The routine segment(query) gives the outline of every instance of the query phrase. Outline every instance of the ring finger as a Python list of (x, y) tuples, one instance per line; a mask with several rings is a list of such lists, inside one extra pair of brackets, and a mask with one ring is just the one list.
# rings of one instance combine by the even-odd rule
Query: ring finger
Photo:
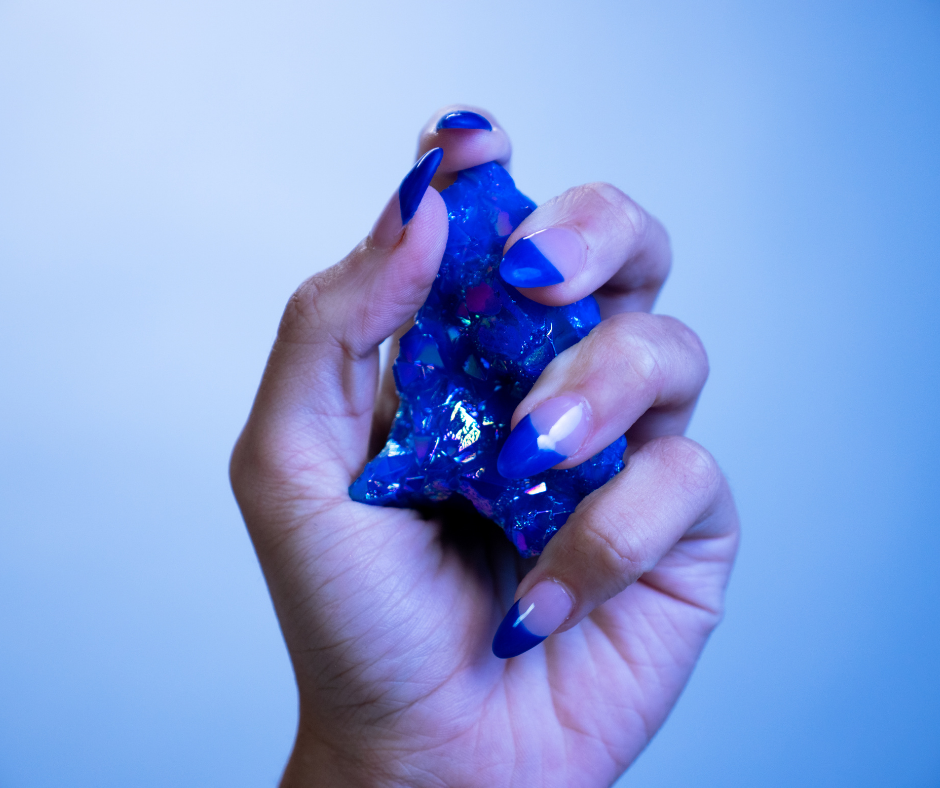
[(614, 315), (597, 326), (584, 340), (560, 354), (548, 366), (513, 414), (512, 431), (498, 457), (498, 471), (507, 478), (524, 478), (554, 467), (561, 469), (575, 466), (597, 453), (625, 433), (633, 449), (658, 436), (683, 434), (708, 374), (708, 360), (699, 338), (685, 325), (671, 317), (631, 312)]

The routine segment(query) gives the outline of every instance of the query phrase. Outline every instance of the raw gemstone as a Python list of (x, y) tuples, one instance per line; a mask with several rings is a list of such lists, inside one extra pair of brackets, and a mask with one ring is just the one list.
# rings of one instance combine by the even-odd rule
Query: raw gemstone
[(351, 499), (369, 504), (411, 507), (443, 501), (456, 494), (468, 499), (480, 513), (498, 523), (523, 556), (537, 555), (584, 497), (622, 470), (626, 440), (622, 437), (591, 459), (572, 469), (547, 471), (522, 480), (507, 480), (496, 470), (496, 460), (509, 432), (510, 416), (551, 360), (588, 334), (601, 318), (593, 296), (564, 307), (548, 307), (528, 299), (499, 278), (499, 265), (507, 236), (535, 207), (501, 166), (491, 162), (460, 172), (456, 182), (441, 193), (448, 210), (449, 235), (441, 267), (427, 299), (415, 317), (415, 325), (402, 338), (393, 370), (401, 402), (386, 446), (349, 488)]

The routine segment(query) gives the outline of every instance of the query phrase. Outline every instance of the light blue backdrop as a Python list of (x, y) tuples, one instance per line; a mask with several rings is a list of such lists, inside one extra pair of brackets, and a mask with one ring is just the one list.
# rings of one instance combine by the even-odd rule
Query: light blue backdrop
[(580, 182), (605, 179), (623, 188), (663, 219), (673, 236), (676, 267), (658, 308), (695, 327), (709, 348), (714, 370), (691, 431), (722, 461), (737, 494), (745, 530), (726, 615), (671, 719), (623, 781), (622, 786), (940, 786), (940, 418), (940, 6), (935, 2), (427, 2), (390, 3), (202, 0), (117, 1), (9, 0), (0, 5), (0, 771), (0, 786), (253, 786), (274, 784), (289, 750), (296, 714), (291, 673), (268, 598), (226, 480), (227, 454), (247, 412), (283, 304), (298, 282), (344, 255), (362, 237), (410, 164), (417, 128), (438, 105), (465, 100), (494, 110), (515, 141), (514, 175), (538, 202)]

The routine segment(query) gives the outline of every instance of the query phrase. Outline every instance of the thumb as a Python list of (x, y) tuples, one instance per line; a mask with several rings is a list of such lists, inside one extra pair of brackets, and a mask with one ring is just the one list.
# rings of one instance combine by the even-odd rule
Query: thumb
[(439, 148), (425, 154), (403, 180), (369, 234), (344, 260), (306, 280), (294, 293), (285, 310), (249, 419), (236, 445), (231, 464), (232, 483), (243, 510), (296, 500), (320, 505), (345, 498), (349, 482), (365, 463), (378, 377), (378, 345), (415, 314), (426, 297), (440, 265), (447, 239), (447, 211), (440, 194), (428, 186), (443, 157)]

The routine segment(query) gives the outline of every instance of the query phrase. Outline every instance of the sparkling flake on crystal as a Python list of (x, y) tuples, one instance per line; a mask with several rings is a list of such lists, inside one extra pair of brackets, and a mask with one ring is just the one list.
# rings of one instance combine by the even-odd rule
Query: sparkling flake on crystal
[(626, 441), (622, 437), (594, 457), (573, 469), (551, 470), (520, 480), (507, 480), (496, 471), (496, 459), (509, 431), (511, 414), (552, 358), (584, 337), (601, 319), (593, 296), (564, 307), (548, 307), (527, 299), (499, 277), (498, 268), (507, 236), (536, 206), (517, 190), (508, 173), (494, 162), (460, 172), (455, 183), (441, 194), (448, 209), (449, 235), (440, 270), (426, 301), (417, 314), (414, 326), (401, 338), (399, 354), (393, 369), (401, 402), (387, 444), (350, 487), (351, 499), (371, 504), (408, 507), (443, 501), (456, 493), (469, 500), (480, 513), (498, 523), (523, 556), (537, 555), (582, 499), (621, 470)]

